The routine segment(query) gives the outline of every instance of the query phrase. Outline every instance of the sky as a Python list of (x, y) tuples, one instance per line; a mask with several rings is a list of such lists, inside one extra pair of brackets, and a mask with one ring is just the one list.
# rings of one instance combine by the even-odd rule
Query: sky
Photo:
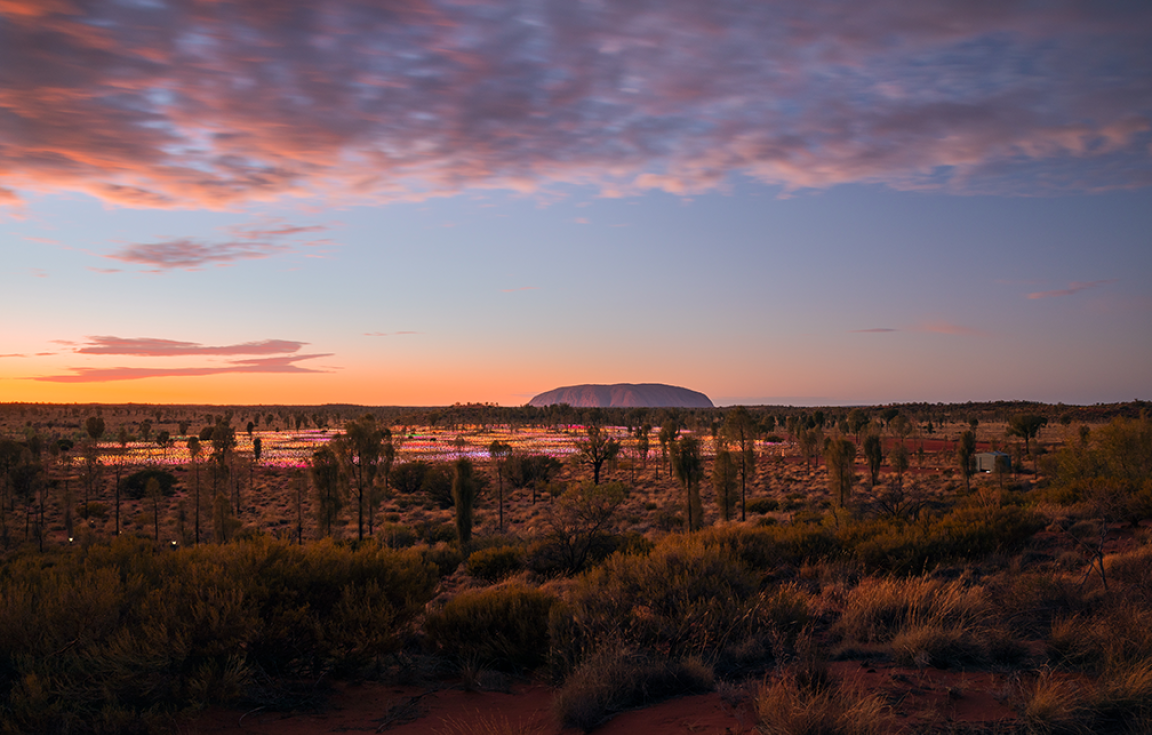
[(835, 405), (1020, 399), (1075, 404), (1152, 399), (1152, 3), (1100, 0), (927, 2), (496, 0), (311, 0), (306, 3), (214, 0), (0, 0), (0, 402), (438, 405), (469, 402), (521, 405), (540, 392), (578, 383), (669, 383), (704, 392), (718, 404)]

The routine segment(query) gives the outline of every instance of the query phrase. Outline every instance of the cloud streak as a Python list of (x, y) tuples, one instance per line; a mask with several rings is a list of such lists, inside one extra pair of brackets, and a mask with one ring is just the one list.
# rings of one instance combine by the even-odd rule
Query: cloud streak
[(1069, 296), (1080, 292), (1089, 289), (1116, 282), (1117, 279), (1108, 279), (1089, 282), (1074, 282), (1064, 289), (1028, 293), (1027, 299), (1039, 299)]
[(172, 377), (200, 377), (227, 374), (248, 374), (263, 373), (288, 374), (321, 373), (330, 371), (305, 367), (294, 364), (300, 361), (332, 356), (328, 353), (250, 359), (231, 362), (226, 365), (215, 366), (166, 368), (146, 367), (124, 367), (102, 368), (74, 367), (71, 374), (40, 376), (32, 379), (41, 382), (66, 383), (97, 383)]
[[(147, 267), (154, 272), (176, 269), (196, 270), (209, 265), (225, 266), (241, 260), (261, 259), (293, 251), (294, 245), (276, 240), (328, 230), (324, 225), (291, 225), (276, 218), (256, 223), (232, 226), (227, 229), (233, 240), (219, 243), (207, 243), (187, 238), (178, 238), (149, 243), (129, 245), (102, 257), (113, 260)], [(317, 246), (329, 244), (328, 239), (302, 243), (306, 246)]]
[[(17, 204), (17, 191), (82, 191), (117, 206), (226, 208), (295, 196), (343, 203), (412, 200), (492, 187), (527, 193), (589, 185), (609, 197), (657, 189), (685, 196), (749, 178), (791, 190), (853, 182), (963, 192), (1079, 191), (1152, 185), (1152, 6), (1146, 3), (909, 3), (878, 0), (847, 14), (832, 0), (761, 3), (672, 1), (661, 3), (496, 2), (317, 0), (287, 13), (277, 4), (195, 2), (58, 4), (13, 0), (0, 4), (0, 204)], [(215, 247), (173, 239), (121, 250), (123, 260), (159, 267), (195, 267), (272, 254), (242, 243), (262, 240), (256, 231)]]
[(288, 245), (268, 243), (231, 243), (207, 244), (187, 239), (175, 239), (161, 242), (132, 245), (105, 256), (110, 259), (132, 264), (148, 266), (157, 271), (175, 269), (197, 269), (210, 264), (224, 265), (239, 260), (264, 258), (291, 250)]
[(261, 355), (273, 355), (296, 352), (307, 343), (284, 340), (265, 340), (225, 346), (207, 346), (197, 343), (154, 338), (124, 338), (112, 336), (92, 336), (87, 338), (89, 343), (75, 349), (76, 353), (94, 355), (125, 355), (158, 357)]
[(945, 321), (936, 320), (918, 323), (902, 329), (882, 327), (849, 330), (850, 333), (867, 334), (883, 334), (901, 332), (911, 332), (969, 336), (976, 336), (985, 334), (981, 330)]

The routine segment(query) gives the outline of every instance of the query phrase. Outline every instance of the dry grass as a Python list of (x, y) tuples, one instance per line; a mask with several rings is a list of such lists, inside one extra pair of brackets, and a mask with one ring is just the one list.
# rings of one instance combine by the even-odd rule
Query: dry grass
[(878, 735), (888, 732), (891, 723), (882, 700), (876, 696), (862, 695), (840, 688), (820, 677), (815, 680), (803, 674), (792, 673), (766, 682), (760, 688), (755, 699), (755, 707), (759, 723), (759, 730), (766, 735)]
[(1022, 717), (1029, 732), (1038, 735), (1071, 735), (1088, 732), (1087, 723), (1083, 720), (1086, 714), (1082, 689), (1077, 683), (1058, 677), (1049, 671), (1044, 671), (1025, 693), (1022, 709)]
[(890, 641), (898, 634), (919, 628), (949, 629), (958, 626), (969, 628), (987, 618), (987, 605), (982, 588), (969, 586), (960, 580), (947, 581), (922, 577), (907, 579), (867, 579), (846, 594), (844, 610), (835, 628), (846, 639), (863, 642), (877, 642)]
[(448, 735), (535, 735), (538, 731), (538, 724), (531, 722), (515, 722), (506, 716), (498, 716), (494, 715), (463, 718), (446, 718), (445, 723), (447, 728), (444, 732)]

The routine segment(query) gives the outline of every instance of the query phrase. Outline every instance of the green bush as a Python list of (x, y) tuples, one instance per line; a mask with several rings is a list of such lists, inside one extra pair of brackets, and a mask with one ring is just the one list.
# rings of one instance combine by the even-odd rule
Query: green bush
[(497, 581), (511, 575), (524, 568), (523, 552), (520, 548), (513, 546), (498, 546), (473, 552), (466, 561), (466, 569), (471, 576), (492, 582)]
[(463, 593), (449, 601), (441, 610), (429, 614), (424, 627), (429, 639), (439, 651), (460, 661), (503, 670), (532, 670), (545, 662), (548, 649), (548, 622), (550, 611), (558, 599), (544, 591), (519, 585), (508, 585)]

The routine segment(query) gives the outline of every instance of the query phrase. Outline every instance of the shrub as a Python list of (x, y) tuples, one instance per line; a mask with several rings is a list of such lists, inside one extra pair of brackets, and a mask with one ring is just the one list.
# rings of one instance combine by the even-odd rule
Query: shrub
[(397, 465), (392, 470), (389, 478), (392, 486), (399, 492), (405, 494), (414, 494), (420, 491), (429, 463), (423, 460), (417, 460)]
[(780, 506), (779, 501), (774, 498), (755, 498), (746, 502), (746, 510), (751, 513), (762, 514), (770, 512), (774, 512), (778, 510)]
[(107, 515), (107, 504), (95, 501), (84, 504), (80, 504), (77, 509), (77, 516), (84, 519), (94, 518), (99, 519), (104, 519)]
[(504, 578), (524, 568), (523, 554), (520, 548), (513, 546), (498, 546), (473, 552), (466, 561), (466, 569), (471, 576), (493, 582)]
[(646, 556), (615, 554), (579, 579), (568, 596), (567, 604), (554, 612), (550, 626), (555, 666), (567, 672), (592, 652), (604, 646), (628, 646), (676, 661), (687, 656), (718, 652), (725, 642), (741, 636), (739, 628), (750, 620), (745, 604), (755, 588), (755, 579), (730, 553), (692, 538), (676, 535), (663, 540)]
[(438, 650), (460, 661), (472, 662), (503, 670), (527, 670), (535, 668), (545, 662), (548, 649), (548, 618), (556, 598), (547, 592), (518, 585), (510, 585), (463, 593), (448, 602), (442, 609), (429, 615), (425, 623), (425, 631)]
[(405, 525), (391, 522), (386, 522), (381, 526), (377, 535), (380, 541), (387, 546), (394, 549), (406, 548), (415, 544), (418, 539), (415, 529)]
[(425, 561), (433, 565), (441, 576), (446, 576), (456, 571), (463, 559), (456, 545), (441, 541), (432, 546), (424, 545), (415, 549)]
[(794, 523), (778, 526), (758, 526), (754, 528), (743, 526), (716, 527), (708, 528), (697, 534), (697, 538), (706, 545), (724, 549), (750, 568), (760, 570), (774, 569), (785, 564), (798, 566), (805, 561), (836, 558), (840, 555), (840, 546), (836, 538), (827, 528), (819, 524)]
[(697, 658), (678, 660), (660, 660), (620, 647), (606, 647), (578, 666), (567, 679), (554, 700), (556, 713), (565, 726), (589, 730), (603, 723), (617, 713), (627, 709), (680, 695), (710, 691), (715, 686), (711, 669)]
[(243, 698), (258, 671), (273, 677), (353, 672), (398, 648), (400, 632), (431, 597), (436, 577), (432, 568), (415, 552), (397, 552), (366, 543), (354, 550), (325, 540), (305, 547), (259, 538), (227, 545), (203, 546), (155, 554), (151, 542), (123, 537), (110, 543), (7, 561), (0, 577), (0, 691), (8, 696), (0, 705), (0, 731), (63, 731), (79, 728), (76, 724), (104, 722), (113, 732), (171, 709)]
[(122, 484), (123, 492), (127, 497), (138, 500), (145, 497), (149, 480), (156, 479), (162, 493), (166, 496), (172, 496), (175, 492), (173, 488), (177, 482), (177, 478), (169, 471), (158, 469), (145, 469), (133, 473), (124, 479)]

